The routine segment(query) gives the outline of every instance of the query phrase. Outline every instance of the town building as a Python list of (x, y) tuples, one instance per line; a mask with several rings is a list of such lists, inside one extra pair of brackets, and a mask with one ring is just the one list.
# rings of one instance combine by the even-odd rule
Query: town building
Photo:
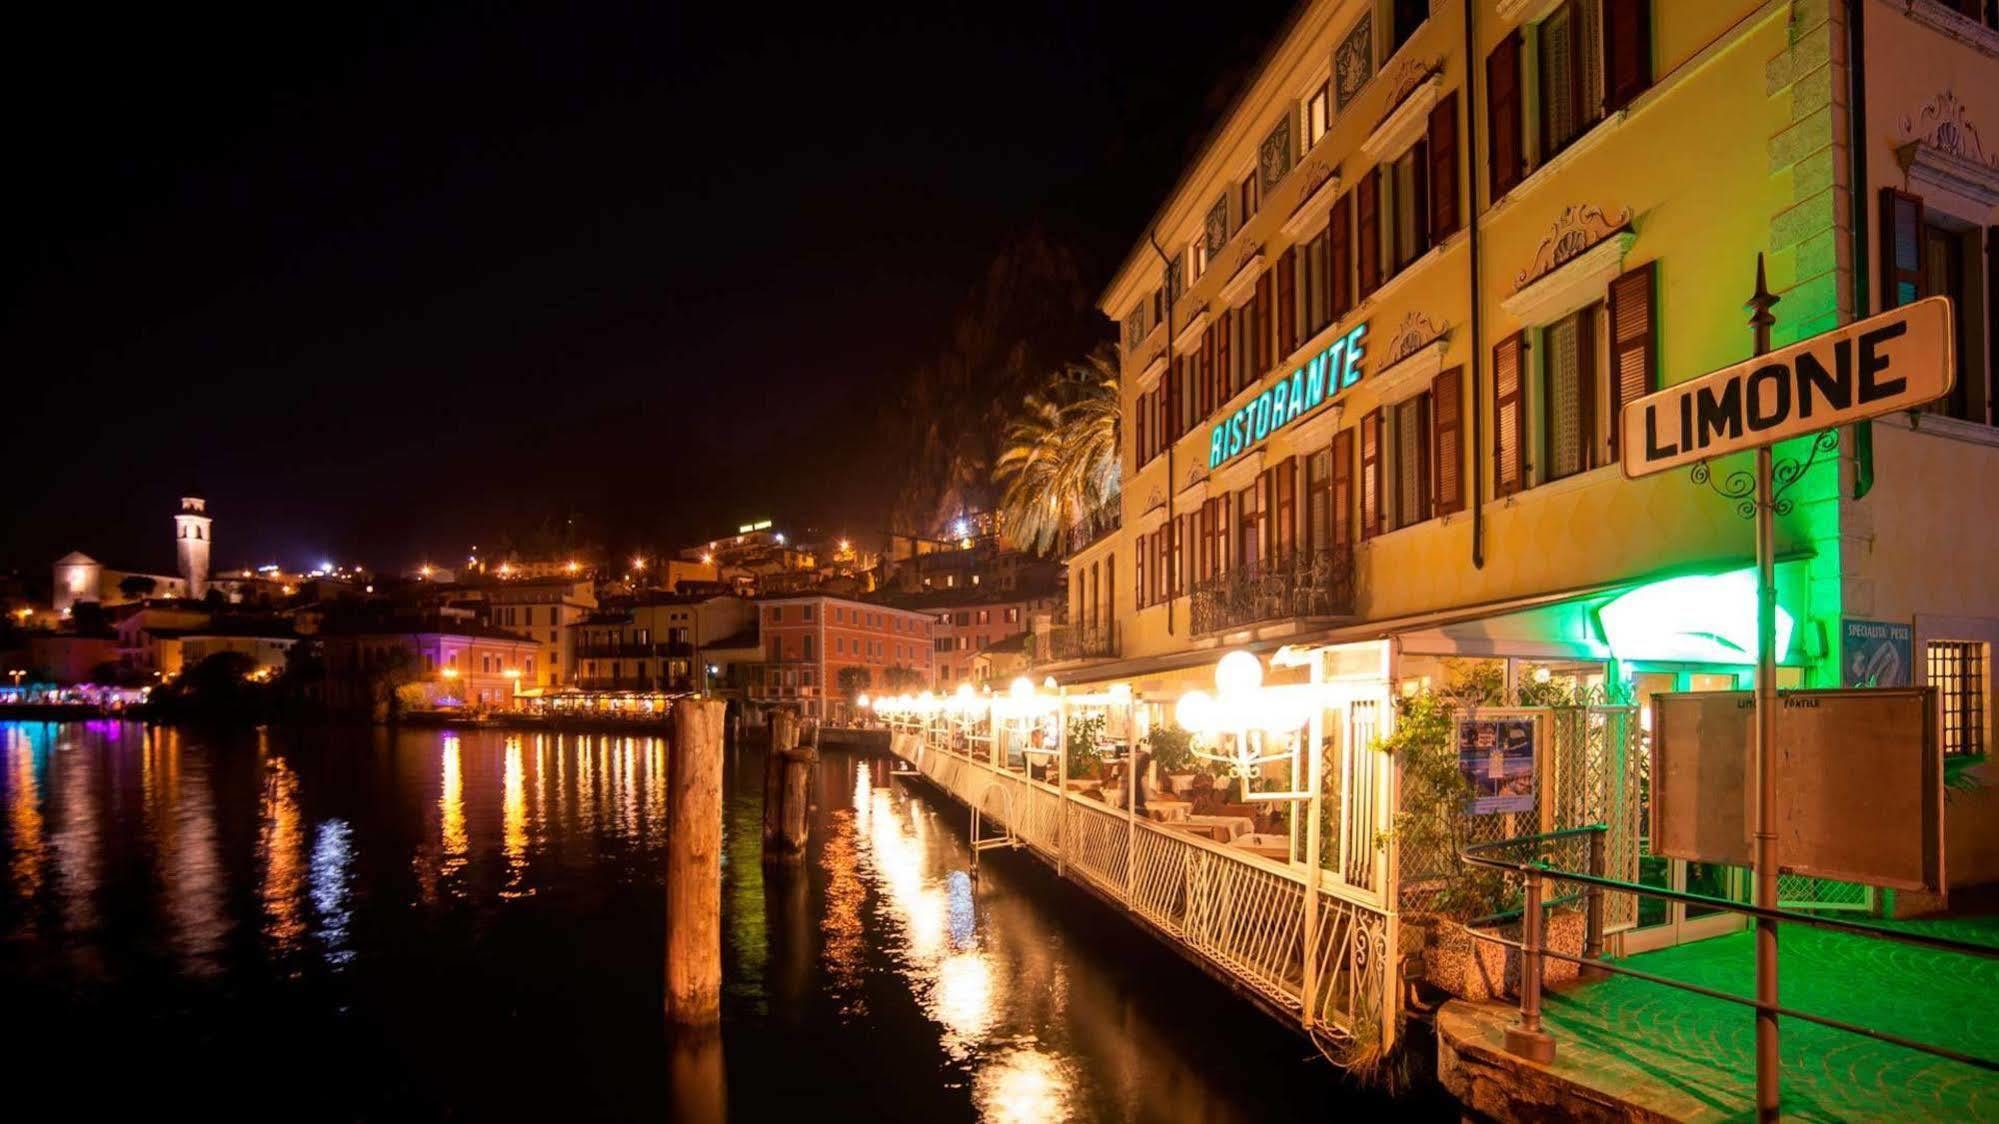
[(509, 578), (487, 583), (474, 590), (460, 591), (459, 598), (483, 600), (488, 624), (535, 641), (541, 645), (535, 681), (523, 684), (523, 689), (560, 687), (566, 685), (573, 664), (572, 647), (575, 634), (570, 627), (588, 618), (598, 607), (595, 582), (587, 577), (559, 576), (515, 579)]
[(758, 623), (764, 646), (763, 682), (751, 690), (751, 700), (766, 707), (791, 704), (815, 719), (836, 720), (852, 717), (857, 696), (873, 692), (923, 691), (934, 687), (934, 617), (928, 613), (821, 594), (761, 598), (757, 603)]
[(933, 616), (933, 661), (936, 687), (941, 691), (951, 690), (959, 683), (973, 680), (973, 658), (994, 644), (1031, 631), (1035, 617), (1052, 618), (1062, 608), (1061, 595), (1054, 582), (1048, 582), (1039, 590), (1022, 589), (1002, 590), (996, 585), (988, 589), (931, 590), (924, 593), (889, 597), (885, 602)]
[(580, 690), (667, 693), (707, 690), (713, 682), (700, 653), (705, 644), (739, 633), (756, 622), (755, 606), (748, 599), (730, 594), (649, 594), (629, 604), (597, 611), (568, 627), (571, 648), (570, 683)]
[(246, 618), (242, 619), (219, 619), (203, 627), (190, 628), (179, 636), (180, 657), (182, 668), (193, 668), (212, 656), (231, 652), (249, 660), (251, 675), (266, 678), (282, 673), (299, 638), (286, 620)]
[[(1991, 746), (1992, 646), (1999, 641), (1999, 496), (1945, 483), (1999, 480), (1994, 295), (1999, 149), (1999, 37), (1990, 6), (1929, 0), (1666, 3), (1539, 0), (1433, 4), (1320, 0), (1300, 5), (1103, 293), (1100, 307), (1120, 325), (1125, 464), (1121, 517), (1068, 556), (1070, 618), (1088, 641), (1037, 653), (1036, 664), (1067, 684), (1127, 684), (1148, 701), (1211, 688), (1223, 653), (1333, 644), (1390, 696), (1438, 682), (1446, 659), (1487, 661), (1510, 688), (1531, 679), (1644, 706), (1660, 691), (1748, 688), (1754, 659), (1753, 529), (1731, 500), (1681, 470), (1631, 481), (1619, 470), (1618, 410), (1641, 396), (1750, 355), (1745, 309), (1764, 253), (1779, 346), (1930, 293), (1955, 298), (1957, 390), (1929, 410), (1840, 431), (1832, 451), (1793, 441), (1778, 452), (1802, 468), (1776, 516), (1781, 686), (1853, 684), (1859, 639), (1878, 626), (1907, 639), (1890, 680), (1939, 688), (1945, 752), (1978, 755)], [(1670, 884), (1733, 894), (1741, 876), (1673, 865)], [(1717, 485), (1749, 462), (1743, 453), (1711, 467)], [(1675, 904), (1665, 940), (1696, 933)], [(1952, 882), (1999, 877), (1952, 861)]]
[(334, 710), (387, 713), (394, 695), (404, 707), (488, 709), (510, 709), (524, 682), (533, 682), (538, 673), (541, 645), (516, 634), (471, 621), (437, 616), (401, 619), (328, 618), (318, 633), (326, 665), (325, 698)]
[(77, 603), (85, 602), (108, 606), (127, 603), (151, 597), (185, 597), (189, 591), (185, 579), (177, 576), (107, 568), (95, 559), (81, 552), (70, 552), (53, 564), (52, 606), (57, 615), (68, 616)]

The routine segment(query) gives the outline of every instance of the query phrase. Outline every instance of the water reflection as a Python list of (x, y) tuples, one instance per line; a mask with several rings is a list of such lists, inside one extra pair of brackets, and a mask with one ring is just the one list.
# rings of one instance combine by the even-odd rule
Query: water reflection
[[(346, 1118), (703, 1117), (726, 1108), (745, 1120), (782, 1117), (808, 1101), (830, 1118), (1231, 1120), (1330, 1113), (1325, 1084), (1299, 1078), (1302, 1046), (1268, 1024), (1079, 891), (1058, 888), (1031, 860), (995, 852), (972, 879), (962, 809), (910, 793), (882, 763), (829, 752), (819, 765), (808, 862), (788, 869), (761, 864), (761, 754), (733, 750), (724, 798), (725, 1037), (728, 1044), (669, 1041), (659, 1011), (665, 748), (657, 739), (409, 730), (216, 735), (136, 726), (0, 726), (0, 986), (13, 1016), (38, 1027), (36, 1052), (10, 1059), (29, 1073), (97, 1049), (155, 1068), (124, 1083), (139, 1097), (227, 1056), (240, 1074), (294, 1074), (300, 1059), (382, 1079), (315, 1088), (316, 1110)], [(269, 1105), (241, 1081), (215, 1083), (235, 1116)], [(494, 1081), (492, 1058), (534, 1057)]]

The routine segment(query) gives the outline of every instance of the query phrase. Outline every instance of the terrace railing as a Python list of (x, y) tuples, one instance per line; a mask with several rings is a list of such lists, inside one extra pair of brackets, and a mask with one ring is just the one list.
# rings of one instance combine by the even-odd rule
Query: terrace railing
[(1211, 634), (1277, 620), (1345, 616), (1354, 613), (1353, 557), (1350, 548), (1337, 547), (1315, 550), (1301, 550), (1246, 565), (1239, 565), (1217, 575), (1194, 581), (1190, 593), (1190, 626), (1194, 635)]
[(1117, 627), (1113, 624), (1100, 626), (1060, 625), (1052, 627), (1044, 638), (1039, 635), (1030, 636), (1028, 648), (1030, 663), (1037, 665), (1071, 660), (1116, 658), (1119, 653)]

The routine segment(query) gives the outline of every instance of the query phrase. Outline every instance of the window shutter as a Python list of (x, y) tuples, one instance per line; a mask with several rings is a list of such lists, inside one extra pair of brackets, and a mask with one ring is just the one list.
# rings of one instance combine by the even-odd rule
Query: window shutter
[(1880, 194), (1881, 205), (1880, 244), (1882, 267), (1882, 310), (1909, 303), (1921, 296), (1925, 263), (1924, 206), (1922, 198), (1890, 187), (1883, 187)]
[(1349, 427), (1336, 432), (1332, 445), (1331, 542), (1337, 549), (1351, 546), (1355, 540), (1353, 524), (1354, 429)]
[(1275, 556), (1287, 559), (1296, 548), (1298, 529), (1297, 494), (1298, 476), (1298, 465), (1296, 457), (1288, 457), (1278, 464), (1275, 493), (1274, 532)]
[(1135, 551), (1135, 608), (1142, 610), (1148, 606), (1148, 590), (1146, 584), (1147, 562), (1147, 541), (1141, 536)]
[(1524, 175), (1523, 116), (1521, 96), (1521, 39), (1517, 33), (1509, 33), (1495, 47), (1487, 59), (1486, 70), (1490, 167), (1489, 195), (1496, 200), (1521, 181)]
[(1439, 515), (1462, 511), (1465, 506), (1462, 465), (1463, 457), (1463, 367), (1453, 367), (1438, 374), (1432, 382), (1435, 508)]
[(1494, 395), (1495, 463), (1494, 480), (1496, 496), (1508, 496), (1525, 487), (1525, 423), (1522, 388), (1522, 369), (1525, 346), (1524, 334), (1517, 333), (1498, 342), (1493, 352)]
[(1212, 408), (1213, 378), (1216, 367), (1217, 346), (1215, 325), (1211, 322), (1203, 331), (1201, 346), (1201, 369), (1198, 392), (1192, 404), (1194, 408), (1192, 412), (1196, 420), (1206, 416)]
[(1336, 201), (1330, 212), (1330, 244), (1329, 277), (1331, 300), (1331, 316), (1335, 319), (1345, 315), (1353, 306), (1351, 245), (1352, 193), (1343, 193)]
[(1276, 284), (1276, 345), (1274, 359), (1287, 356), (1296, 348), (1297, 302), (1296, 270), (1297, 260), (1295, 246), (1286, 249), (1279, 259)]
[(1651, 81), (1650, 0), (1602, 0), (1604, 76), (1604, 108), (1607, 113), (1623, 108), (1647, 89)]
[(1619, 455), (1622, 406), (1658, 390), (1657, 353), (1654, 310), (1656, 262), (1650, 262), (1625, 273), (1611, 284), (1609, 293), (1610, 391), (1610, 449), (1613, 460)]
[(1255, 308), (1253, 332), (1254, 338), (1251, 369), (1245, 375), (1244, 386), (1254, 383), (1267, 371), (1272, 362), (1270, 351), (1271, 339), (1272, 279), (1270, 273), (1266, 272), (1257, 279), (1254, 298)]
[(1146, 413), (1148, 406), (1149, 394), (1141, 393), (1137, 400), (1133, 427), (1135, 468), (1141, 468), (1150, 461), (1147, 448)]
[(1457, 92), (1453, 90), (1441, 98), (1430, 114), (1428, 132), (1430, 211), (1430, 242), (1435, 244), (1449, 237), (1458, 228), (1458, 147)]
[(1229, 373), (1232, 368), (1231, 357), (1231, 341), (1234, 325), (1234, 317), (1224, 311), (1216, 326), (1216, 347), (1215, 366), (1210, 372), (1207, 382), (1208, 392), (1204, 413), (1211, 413), (1230, 397), (1229, 388)]
[(1379, 286), (1381, 268), (1378, 170), (1362, 174), (1356, 187), (1356, 252), (1358, 259), (1358, 298), (1364, 300)]
[(1384, 515), (1381, 497), (1383, 483), (1380, 468), (1383, 410), (1379, 407), (1362, 417), (1360, 429), (1360, 538), (1367, 539), (1384, 529), (1381, 522)]

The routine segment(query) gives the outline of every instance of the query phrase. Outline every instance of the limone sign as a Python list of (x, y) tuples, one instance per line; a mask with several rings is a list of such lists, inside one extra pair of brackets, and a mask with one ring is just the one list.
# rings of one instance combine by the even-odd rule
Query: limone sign
[(1622, 464), (1626, 477), (1637, 478), (1694, 462), (1922, 405), (1949, 393), (1955, 379), (1953, 311), (1948, 297), (1930, 297), (1670, 387), (1625, 405), (1620, 418)]

